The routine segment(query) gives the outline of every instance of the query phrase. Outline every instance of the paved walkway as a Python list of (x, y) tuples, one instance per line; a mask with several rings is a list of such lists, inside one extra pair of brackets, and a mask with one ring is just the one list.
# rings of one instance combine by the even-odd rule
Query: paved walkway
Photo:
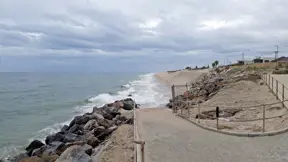
[(140, 138), (144, 139), (146, 142), (145, 148), (146, 158), (145, 162), (284, 162), (288, 161), (288, 134), (266, 137), (257, 137), (253, 138), (245, 137), (238, 137), (230, 136), (208, 131), (200, 128), (185, 120), (178, 117), (174, 116), (170, 110), (162, 108), (163, 109), (143, 109), (137, 110), (138, 127), (140, 134)]

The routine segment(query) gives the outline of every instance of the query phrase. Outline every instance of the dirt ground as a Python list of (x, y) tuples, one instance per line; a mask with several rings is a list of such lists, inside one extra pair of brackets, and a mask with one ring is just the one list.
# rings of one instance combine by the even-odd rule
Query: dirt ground
[(112, 135), (108, 142), (108, 144), (105, 149), (104, 149), (100, 155), (100, 157), (99, 162), (133, 162), (134, 156), (134, 141), (133, 125), (125, 125), (127, 124), (120, 126)]
[[(238, 132), (261, 132), (263, 120), (246, 122), (231, 122), (233, 121), (237, 121), (253, 119), (263, 119), (263, 106), (256, 107), (256, 105), (275, 103), (279, 102), (266, 85), (261, 85), (257, 83), (250, 81), (241, 81), (234, 83), (232, 83), (222, 89), (214, 96), (209, 100), (200, 105), (200, 112), (211, 110), (215, 110), (216, 106), (219, 106), (220, 110), (227, 108), (237, 108), (253, 106), (250, 108), (244, 108), (233, 116), (226, 118), (221, 118), (219, 122), (220, 128), (228, 131), (232, 130)], [(288, 114), (287, 116), (266, 120), (265, 123), (265, 131), (269, 131), (278, 130), (283, 128), (287, 128), (288, 124)], [(265, 106), (265, 117), (271, 117), (276, 116), (288, 113), (287, 109), (281, 106), (283, 104), (273, 104), (275, 105)], [(204, 120), (199, 121), (205, 125), (212, 127), (216, 127), (216, 120)], [(198, 112), (198, 108), (194, 108), (190, 109), (191, 119), (195, 118)], [(188, 114), (187, 110), (185, 113)]]

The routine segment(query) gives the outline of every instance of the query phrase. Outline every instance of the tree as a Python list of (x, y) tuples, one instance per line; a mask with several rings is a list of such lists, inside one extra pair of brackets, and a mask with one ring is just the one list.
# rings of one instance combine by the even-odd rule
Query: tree
[(215, 62), (215, 66), (217, 67), (219, 63), (219, 61), (217, 59)]
[(217, 59), (216, 62), (215, 60), (212, 64), (213, 69), (214, 68), (218, 66), (219, 62)]
[(215, 66), (215, 62), (213, 62), (212, 65), (213, 69)]

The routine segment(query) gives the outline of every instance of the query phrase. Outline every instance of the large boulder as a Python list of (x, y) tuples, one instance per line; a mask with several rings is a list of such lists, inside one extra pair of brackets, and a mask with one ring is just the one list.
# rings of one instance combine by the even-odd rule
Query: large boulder
[(93, 119), (89, 121), (84, 125), (84, 128), (83, 126), (84, 131), (88, 131), (92, 130), (97, 127), (99, 126), (96, 120), (94, 119)]
[(68, 131), (69, 127), (68, 125), (64, 125), (61, 130), (61, 132), (66, 133)]
[(79, 130), (79, 125), (77, 124), (73, 125), (67, 132), (68, 133), (74, 133)]
[(66, 133), (68, 134), (65, 134), (63, 141), (65, 143), (69, 142), (82, 141), (83, 140), (83, 136), (81, 136), (76, 134), (70, 133)]
[(78, 125), (85, 124), (91, 119), (91, 116), (85, 115), (81, 116), (77, 116), (74, 118), (75, 124), (80, 124)]
[(101, 126), (102, 126), (106, 128), (109, 128), (112, 124), (112, 123), (108, 121), (110, 120), (104, 119), (98, 119), (97, 121), (100, 127)]
[(86, 154), (84, 149), (81, 146), (75, 145), (73, 146), (72, 146), (65, 150), (61, 155), (56, 161), (57, 162), (92, 162), (92, 160), (90, 156)]
[(33, 151), (34, 150), (39, 148), (45, 145), (41, 142), (42, 141), (36, 140), (33, 141), (28, 145), (29, 146), (24, 149), (27, 151), (28, 156), (32, 156), (31, 155)]
[(94, 148), (98, 146), (99, 145), (101, 141), (97, 138), (93, 135), (95, 134), (90, 134), (88, 135), (87, 135), (86, 139), (86, 143)]
[(106, 131), (105, 127), (101, 126), (99, 128), (98, 126), (95, 130), (94, 128), (94, 136), (97, 136)]
[(64, 134), (63, 134), (59, 132), (57, 133), (46, 137), (45, 142), (47, 145), (55, 141), (60, 141), (61, 143), (64, 139)]

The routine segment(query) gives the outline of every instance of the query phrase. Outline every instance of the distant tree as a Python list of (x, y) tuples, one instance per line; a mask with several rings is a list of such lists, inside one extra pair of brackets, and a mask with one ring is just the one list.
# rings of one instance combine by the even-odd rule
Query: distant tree
[(213, 69), (215, 66), (215, 62), (213, 62), (212, 65)]
[(198, 69), (198, 66), (195, 66), (195, 69)]
[(193, 68), (189, 67), (184, 68), (187, 70), (191, 70)]
[(215, 63), (216, 68), (219, 64), (219, 61), (217, 59), (215, 62)]
[(210, 68), (209, 63), (207, 67), (208, 68)]
[(214, 68), (218, 66), (219, 62), (217, 59), (216, 62), (215, 60), (212, 64), (213, 69)]

